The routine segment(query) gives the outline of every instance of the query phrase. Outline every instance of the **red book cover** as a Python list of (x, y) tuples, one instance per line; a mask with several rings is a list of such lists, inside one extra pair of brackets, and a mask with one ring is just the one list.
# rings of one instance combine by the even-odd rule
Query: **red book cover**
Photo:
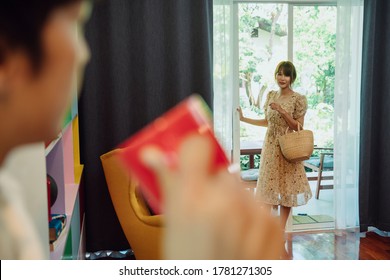
[(185, 137), (191, 134), (196, 134), (203, 135), (209, 138), (214, 148), (214, 156), (211, 173), (221, 168), (228, 168), (229, 162), (225, 153), (216, 139), (212, 130), (212, 121), (210, 111), (203, 99), (197, 95), (193, 95), (183, 101), (147, 126), (124, 142), (120, 147), (122, 150), (120, 157), (132, 177), (137, 179), (147, 200), (155, 214), (161, 213), (161, 194), (159, 185), (156, 177), (152, 170), (151, 170), (141, 162), (140, 153), (141, 149), (146, 146), (151, 145), (159, 147), (173, 162), (173, 166), (177, 154), (177, 150)]

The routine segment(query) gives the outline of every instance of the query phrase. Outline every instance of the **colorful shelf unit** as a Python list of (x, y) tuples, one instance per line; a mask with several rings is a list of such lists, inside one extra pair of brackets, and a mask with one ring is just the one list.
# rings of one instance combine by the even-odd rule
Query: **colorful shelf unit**
[(83, 166), (80, 162), (79, 137), (79, 130), (77, 110), (77, 103), (73, 102), (72, 107), (65, 120), (63, 129), (56, 139), (53, 140), (46, 148), (46, 166), (47, 172), (54, 180), (58, 188), (58, 193), (57, 198), (51, 208), (51, 214), (61, 214), (65, 213), (67, 216), (67, 223), (63, 232), (60, 236), (53, 251), (50, 252), (50, 259), (83, 259), (85, 255), (85, 236), (82, 177), (83, 171)]

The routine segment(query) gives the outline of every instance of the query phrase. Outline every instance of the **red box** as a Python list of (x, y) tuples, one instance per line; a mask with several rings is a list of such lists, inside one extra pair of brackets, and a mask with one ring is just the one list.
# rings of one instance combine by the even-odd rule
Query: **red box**
[(155, 215), (161, 213), (161, 196), (160, 187), (156, 177), (153, 171), (142, 163), (140, 156), (141, 149), (149, 145), (157, 146), (167, 154), (169, 158), (173, 160), (173, 166), (181, 141), (190, 134), (196, 134), (203, 135), (209, 138), (215, 151), (213, 161), (211, 173), (221, 168), (228, 168), (229, 164), (228, 158), (213, 134), (211, 114), (209, 109), (203, 99), (197, 95), (192, 95), (167, 112), (120, 145), (122, 149), (120, 156), (131, 176), (139, 181), (142, 190)]

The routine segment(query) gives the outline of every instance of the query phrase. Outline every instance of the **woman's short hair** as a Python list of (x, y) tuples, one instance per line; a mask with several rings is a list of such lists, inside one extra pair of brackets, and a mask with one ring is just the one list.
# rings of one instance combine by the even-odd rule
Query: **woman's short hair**
[(41, 34), (43, 28), (51, 12), (55, 9), (61, 6), (82, 1), (82, 0), (10, 0), (0, 2), (0, 65), (4, 62), (7, 54), (10, 50), (19, 49), (24, 49), (31, 59), (32, 65), (37, 69), (40, 65), (42, 57)]
[(276, 79), (277, 74), (281, 72), (286, 76), (287, 76), (291, 78), (291, 84), (293, 84), (296, 79), (297, 75), (297, 73), (295, 67), (293, 63), (289, 61), (281, 61), (276, 67), (274, 76)]

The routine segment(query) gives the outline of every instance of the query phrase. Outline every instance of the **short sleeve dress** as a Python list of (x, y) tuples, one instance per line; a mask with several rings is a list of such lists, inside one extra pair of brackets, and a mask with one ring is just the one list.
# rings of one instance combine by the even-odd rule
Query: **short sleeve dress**
[[(257, 200), (273, 205), (281, 205), (287, 207), (293, 207), (306, 204), (312, 196), (312, 194), (302, 162), (292, 163), (288, 162), (282, 155), (278, 141), (279, 136), (284, 134), (288, 126), (287, 122), (284, 119), (277, 111), (269, 108), (269, 104), (275, 101), (278, 97), (278, 92), (272, 91), (268, 93), (264, 108), (266, 118), (268, 122), (268, 128), (265, 137), (261, 156), (258, 181), (256, 194)], [(307, 108), (307, 101), (305, 96), (295, 92), (287, 99), (280, 103), (281, 107), (289, 113), (295, 120), (305, 115)]]

